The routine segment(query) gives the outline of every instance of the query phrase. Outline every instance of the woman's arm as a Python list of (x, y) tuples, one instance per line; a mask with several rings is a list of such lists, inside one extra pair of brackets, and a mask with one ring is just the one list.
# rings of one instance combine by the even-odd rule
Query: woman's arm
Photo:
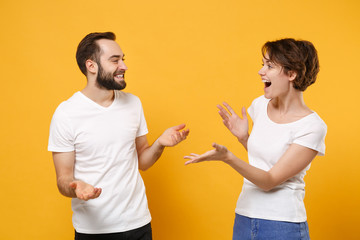
[(183, 157), (186, 159), (191, 159), (184, 164), (196, 163), (204, 161), (219, 160), (225, 162), (233, 168), (245, 178), (265, 191), (269, 191), (299, 173), (310, 164), (317, 154), (317, 151), (311, 149), (297, 144), (292, 144), (275, 165), (268, 171), (257, 168), (249, 164), (238, 158), (224, 146), (214, 143), (213, 145), (214, 149), (207, 152), (201, 155), (193, 154)]

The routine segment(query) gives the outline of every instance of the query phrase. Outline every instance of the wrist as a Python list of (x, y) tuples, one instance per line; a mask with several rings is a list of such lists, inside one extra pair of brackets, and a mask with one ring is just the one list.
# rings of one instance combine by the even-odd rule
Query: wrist
[(164, 149), (166, 146), (161, 143), (160, 138), (160, 136), (154, 143), (156, 147), (160, 149)]
[(235, 156), (231, 153), (233, 152), (227, 151), (225, 158), (223, 159), (223, 163), (224, 162), (228, 164), (230, 164), (233, 160), (233, 156)]
[(246, 144), (249, 137), (249, 134), (248, 134), (244, 137), (237, 137), (238, 141), (242, 144), (244, 144), (242, 145)]

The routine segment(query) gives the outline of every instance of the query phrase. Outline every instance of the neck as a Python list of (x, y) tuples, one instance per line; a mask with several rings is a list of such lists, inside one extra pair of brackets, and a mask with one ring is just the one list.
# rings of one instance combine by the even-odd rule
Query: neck
[(308, 109), (303, 99), (303, 94), (301, 91), (295, 90), (294, 91), (290, 91), (287, 95), (277, 97), (271, 100), (272, 104), (272, 106), (280, 112), (280, 114), (284, 114), (300, 112), (306, 110), (304, 109)]
[(114, 92), (113, 90), (109, 90), (102, 88), (101, 88), (94, 83), (88, 81), (88, 84), (86, 86), (81, 92), (90, 99), (102, 106), (106, 107), (111, 105), (114, 99)]

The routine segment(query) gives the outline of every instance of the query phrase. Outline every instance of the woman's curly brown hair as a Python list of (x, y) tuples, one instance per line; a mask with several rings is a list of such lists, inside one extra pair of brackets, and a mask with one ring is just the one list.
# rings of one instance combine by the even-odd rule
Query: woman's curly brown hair
[(262, 52), (263, 56), (267, 53), (269, 57), (269, 60), (273, 62), (282, 66), (285, 74), (288, 74), (290, 70), (297, 74), (295, 79), (293, 83), (294, 88), (301, 91), (305, 91), (311, 84), (315, 83), (317, 75), (319, 71), (319, 63), (316, 49), (311, 42), (302, 40), (297, 40), (290, 38), (287, 38), (275, 41), (270, 41), (266, 42), (262, 48)]

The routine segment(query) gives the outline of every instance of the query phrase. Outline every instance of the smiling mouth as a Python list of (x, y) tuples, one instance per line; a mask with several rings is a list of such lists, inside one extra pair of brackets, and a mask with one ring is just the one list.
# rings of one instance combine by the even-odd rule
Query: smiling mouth
[(270, 87), (271, 83), (271, 82), (266, 80), (262, 80), (262, 82), (265, 84), (265, 88)]
[(119, 80), (123, 80), (124, 78), (125, 73), (123, 72), (119, 74), (115, 74), (114, 77), (115, 79)]

